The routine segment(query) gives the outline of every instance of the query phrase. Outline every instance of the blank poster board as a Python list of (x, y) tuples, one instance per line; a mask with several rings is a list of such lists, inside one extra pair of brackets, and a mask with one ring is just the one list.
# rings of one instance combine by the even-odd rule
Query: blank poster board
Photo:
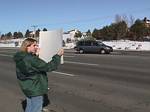
[[(60, 30), (46, 31), (40, 31), (39, 38), (39, 46), (40, 48), (39, 57), (46, 62), (49, 62), (56, 53), (57, 55), (57, 51), (58, 52), (61, 47), (62, 49), (62, 36), (63, 32), (62, 29), (58, 29)], [(63, 57), (61, 57), (61, 65), (63, 62)]]

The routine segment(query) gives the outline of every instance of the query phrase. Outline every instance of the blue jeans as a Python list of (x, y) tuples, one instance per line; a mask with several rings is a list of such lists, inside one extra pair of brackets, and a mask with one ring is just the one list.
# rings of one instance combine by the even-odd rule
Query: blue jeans
[(27, 96), (27, 105), (25, 111), (26, 112), (42, 112), (43, 96), (38, 96), (29, 98)]

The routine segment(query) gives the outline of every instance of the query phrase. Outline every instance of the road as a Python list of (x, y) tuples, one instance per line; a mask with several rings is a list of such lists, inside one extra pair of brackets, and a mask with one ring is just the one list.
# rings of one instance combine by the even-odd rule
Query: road
[[(65, 64), (59, 66), (58, 70), (52, 73), (48, 73), (49, 81), (49, 87), (50, 89), (48, 94), (51, 101), (49, 108), (53, 108), (57, 112), (150, 112), (150, 71), (149, 67), (150, 63), (150, 52), (145, 52), (140, 53), (138, 52), (123, 52), (117, 51), (111, 54), (104, 55), (98, 54), (76, 54), (71, 50), (67, 50), (64, 56)], [(0, 73), (1, 71), (0, 80), (0, 108), (2, 112), (21, 112), (21, 101), (24, 97), (18, 86), (17, 81), (15, 74), (15, 65), (12, 59), (12, 55), (16, 52), (16, 49), (10, 49), (6, 48), (4, 49), (0, 48)]]

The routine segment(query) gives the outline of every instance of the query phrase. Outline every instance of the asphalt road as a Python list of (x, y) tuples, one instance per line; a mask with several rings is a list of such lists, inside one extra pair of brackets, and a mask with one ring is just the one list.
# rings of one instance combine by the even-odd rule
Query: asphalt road
[[(149, 67), (150, 63), (150, 52), (129, 52), (115, 51), (114, 53), (105, 55), (97, 54), (76, 54), (71, 50), (67, 50), (64, 56), (65, 64), (59, 66), (58, 70), (52, 73), (48, 73), (49, 77), (49, 87), (50, 89), (48, 94), (52, 104), (47, 107), (58, 112), (150, 112), (150, 71)], [(16, 52), (16, 49), (10, 49), (6, 48), (4, 49), (0, 48), (0, 108), (2, 112), (22, 112), (21, 105), (21, 100), (24, 99), (24, 95), (22, 93), (19, 88), (15, 74), (15, 65), (12, 59), (12, 55)]]

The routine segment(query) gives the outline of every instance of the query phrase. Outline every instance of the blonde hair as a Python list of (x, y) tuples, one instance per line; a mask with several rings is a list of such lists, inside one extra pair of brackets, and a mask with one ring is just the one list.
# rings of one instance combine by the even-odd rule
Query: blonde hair
[(20, 46), (20, 51), (28, 52), (27, 51), (27, 47), (31, 46), (34, 42), (38, 42), (34, 39), (32, 38), (29, 38), (25, 39), (22, 43), (21, 48)]

